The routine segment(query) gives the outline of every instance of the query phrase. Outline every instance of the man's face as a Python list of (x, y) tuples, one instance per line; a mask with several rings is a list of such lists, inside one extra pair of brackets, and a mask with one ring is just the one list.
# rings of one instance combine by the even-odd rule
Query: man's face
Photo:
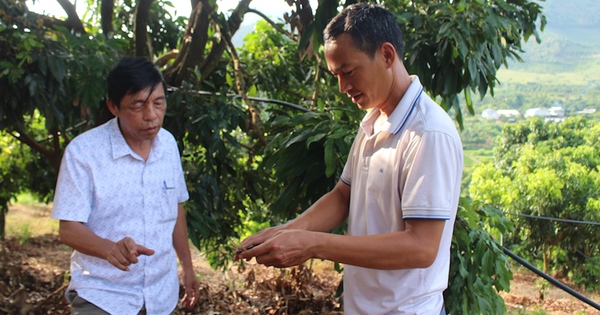
[(130, 146), (154, 139), (162, 126), (163, 120), (167, 106), (166, 99), (163, 87), (160, 84), (151, 91), (151, 87), (146, 88), (135, 94), (128, 94), (122, 99), (118, 108), (109, 100), (108, 104), (111, 112), (119, 118), (119, 125), (124, 137)]
[(370, 58), (367, 54), (354, 47), (350, 34), (342, 34), (332, 41), (325, 43), (325, 57), (330, 71), (337, 77), (339, 85), (339, 89), (341, 93), (345, 93), (363, 110), (377, 107), (381, 108), (390, 95), (391, 89), (391, 80), (388, 74), (385, 59), (379, 50), (376, 53), (374, 58)]

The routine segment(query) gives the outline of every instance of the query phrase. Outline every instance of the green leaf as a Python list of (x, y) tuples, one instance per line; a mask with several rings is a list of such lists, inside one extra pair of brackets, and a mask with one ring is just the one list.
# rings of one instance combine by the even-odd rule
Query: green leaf
[(334, 150), (334, 143), (332, 139), (328, 139), (325, 143), (325, 152), (324, 150), (325, 158), (326, 170), (325, 175), (330, 178), (333, 174), (336, 168), (336, 158)]
[(320, 133), (310, 137), (306, 140), (306, 143), (307, 149), (312, 143), (321, 141), (326, 135), (326, 133)]

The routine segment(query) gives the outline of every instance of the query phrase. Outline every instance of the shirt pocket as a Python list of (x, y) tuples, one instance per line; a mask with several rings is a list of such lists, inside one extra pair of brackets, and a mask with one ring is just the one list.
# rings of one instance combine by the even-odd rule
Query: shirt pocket
[(160, 199), (160, 205), (161, 221), (167, 221), (176, 220), (178, 211), (177, 194), (177, 188), (174, 180), (164, 180), (161, 186)]

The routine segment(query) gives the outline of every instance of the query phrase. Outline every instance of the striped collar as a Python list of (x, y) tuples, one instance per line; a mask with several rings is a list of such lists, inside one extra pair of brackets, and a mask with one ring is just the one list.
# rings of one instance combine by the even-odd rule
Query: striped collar
[[(402, 98), (392, 113), (388, 118), (386, 124), (382, 130), (386, 130), (392, 134), (397, 134), (404, 126), (414, 110), (419, 99), (422, 94), (424, 89), (417, 76), (411, 76), (412, 82)], [(363, 119), (360, 125), (364, 132), (369, 136), (373, 135), (373, 127), (380, 114), (380, 109), (371, 109)]]

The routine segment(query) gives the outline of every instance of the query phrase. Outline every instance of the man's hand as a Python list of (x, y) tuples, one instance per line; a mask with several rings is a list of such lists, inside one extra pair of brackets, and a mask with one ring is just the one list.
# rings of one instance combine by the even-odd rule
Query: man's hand
[(155, 251), (135, 243), (135, 242), (131, 237), (126, 237), (121, 240), (115, 243), (109, 251), (106, 259), (113, 265), (118, 268), (124, 271), (129, 271), (128, 265), (138, 263), (138, 255), (153, 255)]
[(307, 260), (314, 257), (311, 251), (311, 246), (315, 244), (317, 235), (313, 232), (302, 230), (280, 230), (262, 243), (251, 248), (236, 254), (235, 258), (248, 260), (255, 258), (258, 263), (269, 266), (280, 268), (295, 266), (302, 264)]
[(239, 245), (234, 245), (236, 249), (234, 257), (234, 261), (239, 261), (237, 260), (243, 259), (250, 260), (253, 256), (245, 256), (247, 255), (241, 256), (242, 253), (263, 243), (272, 237), (280, 231), (284, 229), (282, 226), (272, 227), (266, 228), (251, 236), (243, 240), (243, 242)]
[(195, 276), (194, 271), (190, 272), (184, 272), (182, 278), (183, 285), (185, 293), (181, 301), (181, 306), (185, 308), (191, 308), (195, 306), (198, 301), (199, 297), (199, 283)]

